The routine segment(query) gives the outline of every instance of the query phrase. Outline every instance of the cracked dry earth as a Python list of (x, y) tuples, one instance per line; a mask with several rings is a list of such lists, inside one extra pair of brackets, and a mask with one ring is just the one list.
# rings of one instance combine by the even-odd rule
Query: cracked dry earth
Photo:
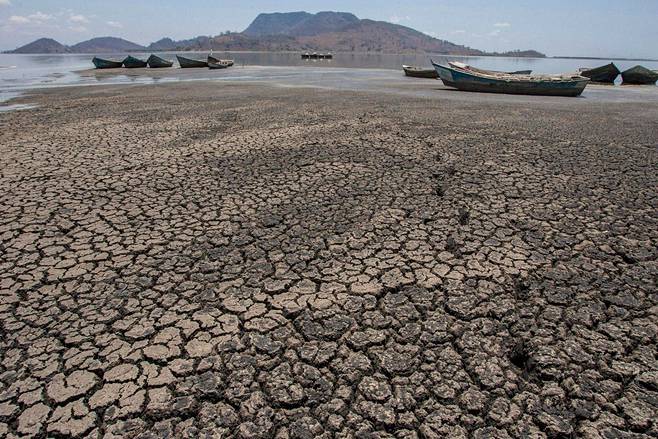
[(255, 86), (190, 83), (158, 86), (72, 89), (40, 93), (38, 109), (0, 115), (0, 322), (0, 437), (181, 438), (646, 438), (658, 436), (657, 293), (658, 262), (658, 105), (610, 104), (573, 100), (492, 100), (480, 104), (471, 94), (460, 100), (426, 99)]

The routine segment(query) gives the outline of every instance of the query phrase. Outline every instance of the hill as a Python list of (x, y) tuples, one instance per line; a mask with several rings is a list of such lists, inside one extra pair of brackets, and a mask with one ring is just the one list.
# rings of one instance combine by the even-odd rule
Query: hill
[(70, 51), (76, 53), (111, 53), (137, 51), (145, 50), (145, 47), (123, 39), (114, 37), (98, 37), (100, 38), (95, 38), (79, 43), (70, 47)]
[(47, 38), (42, 38), (21, 47), (13, 51), (12, 53), (23, 54), (30, 54), (51, 53), (55, 54), (60, 53), (69, 53), (69, 48), (53, 39)]
[(336, 32), (341, 30), (351, 25), (359, 23), (360, 19), (351, 13), (337, 12), (331, 12), (327, 11), (314, 14), (303, 12), (260, 14), (243, 33), (248, 36), (255, 37), (261, 37), (275, 35), (284, 35), (296, 37), (303, 36), (313, 36), (325, 33)]
[(306, 12), (274, 13), (261, 14), (241, 33), (227, 33), (216, 36), (201, 36), (191, 39), (175, 41), (170, 38), (164, 38), (145, 47), (120, 38), (108, 37), (96, 38), (82, 42), (70, 47), (64, 46), (53, 40), (41, 39), (17, 49), (12, 53), (110, 53), (152, 51), (222, 50), (247, 51), (251, 50), (264, 51), (320, 51), (343, 52), (412, 53), (430, 53), (452, 55), (484, 55), (545, 57), (540, 53), (532, 50), (507, 52), (502, 54), (494, 54), (432, 37), (410, 28), (396, 24), (359, 18), (349, 12), (326, 12), (311, 14)]
[[(287, 41), (286, 44), (296, 50), (353, 51), (366, 52), (370, 51), (398, 53), (411, 52), (426, 52), (469, 55), (479, 55), (485, 52), (434, 38), (407, 27), (382, 21), (362, 20), (350, 13), (340, 12), (321, 12), (314, 14), (304, 12), (260, 14), (242, 34), (257, 39), (270, 38), (275, 35), (292, 37), (295, 41)], [(219, 39), (218, 44), (223, 43)]]
[(305, 12), (292, 12), (288, 13), (279, 13), (259, 14), (253, 22), (242, 33), (247, 36), (252, 37), (259, 37), (263, 36), (285, 34), (293, 28), (313, 16), (312, 14)]

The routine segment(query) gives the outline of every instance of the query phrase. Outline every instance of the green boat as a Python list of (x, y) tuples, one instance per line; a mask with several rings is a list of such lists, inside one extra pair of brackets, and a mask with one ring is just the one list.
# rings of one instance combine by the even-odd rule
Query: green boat
[(462, 91), (509, 94), (575, 97), (581, 95), (590, 80), (579, 75), (523, 75), (480, 73), (470, 70), (458, 69), (433, 63), (442, 80), (448, 85)]
[(180, 56), (176, 55), (181, 68), (205, 68), (209, 67), (207, 61), (203, 61), (187, 58)]
[(121, 68), (123, 64), (121, 61), (108, 60), (99, 58), (97, 57), (92, 58), (92, 62), (96, 68), (97, 69), (102, 69)]
[(159, 57), (155, 55), (152, 55), (148, 58), (147, 63), (150, 68), (169, 68), (173, 66), (173, 61), (170, 61)]
[(627, 70), (622, 73), (623, 84), (646, 85), (650, 85), (655, 84), (658, 79), (658, 72), (648, 69), (639, 65)]
[(134, 57), (133, 56), (129, 56), (124, 59), (123, 64), (125, 68), (145, 68), (147, 65), (147, 61), (142, 60)]
[(613, 84), (620, 73), (620, 71), (614, 63), (611, 63), (606, 65), (594, 68), (580, 68), (580, 75), (590, 78), (594, 82), (600, 83)]

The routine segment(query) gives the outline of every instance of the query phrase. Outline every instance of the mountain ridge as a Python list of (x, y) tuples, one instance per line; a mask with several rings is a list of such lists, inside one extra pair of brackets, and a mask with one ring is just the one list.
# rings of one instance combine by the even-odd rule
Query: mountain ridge
[(322, 11), (315, 14), (300, 11), (296, 12), (260, 13), (245, 30), (239, 33), (229, 32), (214, 36), (200, 36), (185, 40), (176, 41), (170, 38), (163, 38), (147, 46), (143, 46), (117, 37), (101, 37), (81, 42), (71, 46), (65, 46), (54, 40), (42, 38), (7, 53), (108, 53), (154, 51), (221, 50), (230, 51), (320, 51), (343, 52), (406, 53), (430, 53), (450, 55), (495, 56), (522, 56), (545, 57), (545, 55), (532, 50), (500, 53), (491, 53), (432, 37), (414, 29), (397, 24), (360, 18), (349, 12)]

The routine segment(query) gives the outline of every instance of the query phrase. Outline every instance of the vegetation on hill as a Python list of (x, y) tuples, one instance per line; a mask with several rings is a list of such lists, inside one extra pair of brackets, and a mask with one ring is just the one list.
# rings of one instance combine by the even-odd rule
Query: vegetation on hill
[(96, 38), (68, 47), (50, 39), (41, 39), (17, 49), (12, 53), (110, 53), (152, 51), (223, 50), (296, 51), (367, 52), (390, 53), (430, 53), (452, 55), (488, 55), (530, 57), (545, 57), (541, 53), (531, 50), (491, 54), (480, 50), (438, 39), (407, 27), (386, 22), (361, 19), (350, 13), (340, 12), (322, 12), (315, 14), (304, 12), (260, 14), (245, 31), (238, 33), (228, 32), (215, 36), (201, 36), (186, 40), (175, 41), (170, 38), (164, 38), (145, 47), (120, 38), (108, 37)]

